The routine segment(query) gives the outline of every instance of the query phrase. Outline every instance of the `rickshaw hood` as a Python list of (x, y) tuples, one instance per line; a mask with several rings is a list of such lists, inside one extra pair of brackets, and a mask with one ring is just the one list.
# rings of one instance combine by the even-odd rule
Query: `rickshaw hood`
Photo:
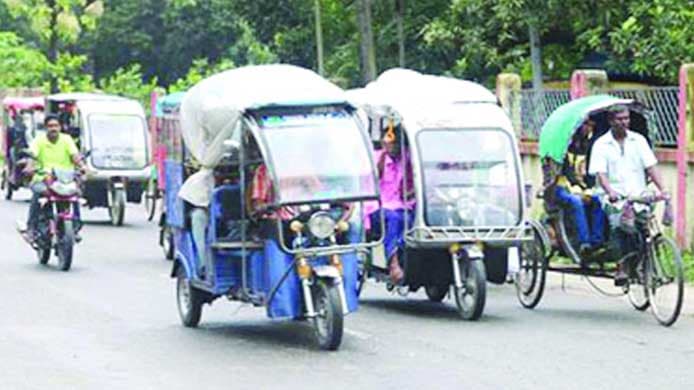
[(11, 111), (15, 112), (23, 110), (42, 110), (44, 106), (44, 97), (7, 97), (2, 100), (2, 106)]
[(540, 158), (549, 157), (558, 163), (562, 163), (568, 148), (570, 140), (575, 132), (586, 119), (594, 112), (603, 110), (611, 106), (618, 104), (631, 105), (635, 103), (632, 99), (623, 99), (608, 95), (595, 95), (573, 100), (557, 108), (547, 119), (542, 127), (539, 138), (539, 148)]

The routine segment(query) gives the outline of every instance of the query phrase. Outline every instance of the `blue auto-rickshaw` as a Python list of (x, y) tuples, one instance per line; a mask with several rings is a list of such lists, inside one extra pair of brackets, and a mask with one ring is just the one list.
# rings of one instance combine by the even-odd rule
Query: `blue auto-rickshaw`
[[(266, 65), (240, 68), (220, 73), (202, 81), (186, 93), (180, 106), (181, 143), (173, 142), (166, 161), (166, 224), (175, 240), (175, 261), (171, 276), (177, 278), (177, 298), (180, 317), (184, 326), (193, 327), (199, 324), (203, 305), (223, 297), (264, 307), (270, 318), (306, 319), (313, 322), (317, 341), (321, 349), (334, 350), (340, 346), (343, 330), (343, 316), (358, 309), (358, 256), (377, 244), (366, 240), (358, 225), (349, 223), (350, 212), (366, 202), (379, 201), (375, 166), (370, 153), (368, 138), (341, 89), (309, 70), (287, 65)], [(258, 170), (265, 170), (271, 181), (270, 200), (259, 205), (254, 199)]]

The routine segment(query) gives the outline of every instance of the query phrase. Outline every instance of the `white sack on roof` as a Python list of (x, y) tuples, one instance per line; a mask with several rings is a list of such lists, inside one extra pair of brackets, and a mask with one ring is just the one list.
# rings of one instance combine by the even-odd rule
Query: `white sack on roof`
[(396, 68), (382, 73), (377, 79), (363, 88), (350, 91), (350, 99), (356, 104), (363, 107), (371, 115), (381, 116), (390, 114), (390, 111), (407, 112), (411, 111), (422, 112), (429, 106), (433, 108), (443, 105), (459, 103), (483, 102), (496, 104), (497, 100), (494, 94), (482, 85), (470, 81), (441, 76), (425, 75), (412, 70)]
[(209, 205), (211, 191), (214, 185), (213, 169), (223, 156), (224, 152), (223, 141), (231, 137), (246, 110), (269, 106), (291, 106), (315, 104), (346, 102), (344, 91), (310, 70), (290, 65), (271, 65), (249, 66), (230, 70), (214, 75), (198, 83), (187, 92), (182, 102), (180, 112), (182, 133), (186, 148), (202, 166), (201, 170), (187, 179), (179, 193), (180, 197), (196, 206), (205, 207)]

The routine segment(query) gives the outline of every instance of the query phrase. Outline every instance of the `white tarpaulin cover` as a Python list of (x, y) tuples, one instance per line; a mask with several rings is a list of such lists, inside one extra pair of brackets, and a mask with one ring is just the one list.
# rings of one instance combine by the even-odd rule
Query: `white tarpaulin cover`
[(213, 169), (223, 156), (224, 152), (223, 142), (231, 137), (246, 110), (269, 106), (293, 106), (319, 104), (346, 103), (347, 99), (343, 90), (310, 70), (294, 66), (277, 64), (269, 65), (249, 66), (230, 70), (214, 75), (198, 83), (187, 92), (181, 104), (180, 114), (183, 138), (187, 149), (202, 166), (201, 170), (187, 179), (179, 193), (180, 197), (196, 206), (207, 207), (210, 200), (210, 194), (214, 184)]
[(426, 106), (434, 107), (438, 105), (473, 102), (478, 103), (491, 103), (496, 104), (497, 100), (494, 94), (482, 85), (469, 81), (440, 76), (427, 75), (408, 69), (395, 68), (382, 73), (376, 80), (370, 83), (364, 88), (352, 90), (348, 92), (350, 99), (354, 104), (362, 107), (371, 115), (384, 116), (391, 110), (402, 112), (406, 111), (425, 112)]

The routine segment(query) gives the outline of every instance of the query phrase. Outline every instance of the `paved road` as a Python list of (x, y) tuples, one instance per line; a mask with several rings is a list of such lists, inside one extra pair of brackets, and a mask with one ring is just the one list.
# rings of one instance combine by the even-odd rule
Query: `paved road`
[(262, 310), (220, 300), (204, 310), (202, 327), (193, 330), (182, 327), (177, 317), (173, 282), (168, 277), (170, 263), (164, 261), (156, 244), (156, 227), (145, 221), (139, 207), (128, 208), (125, 228), (108, 227), (105, 210), (87, 211), (83, 242), (77, 249), (74, 267), (69, 273), (39, 266), (32, 251), (15, 234), (13, 220), (25, 217), (27, 202), (0, 202), (0, 389), (190, 389), (345, 388), (356, 389), (453, 388), (476, 389), (617, 389), (694, 389), (694, 317), (691, 308), (671, 330), (660, 327), (649, 314), (634, 312), (625, 300), (601, 297), (586, 290), (584, 281), (569, 281), (565, 291), (555, 281), (535, 312), (519, 308), (512, 286), (491, 287), (484, 318), (475, 324), (458, 320), (452, 304), (430, 304), (419, 293), (406, 299), (387, 294), (380, 285), (367, 285), (361, 310), (347, 319), (345, 340), (339, 353), (324, 353), (310, 346), (310, 328), (304, 323), (267, 321)]

